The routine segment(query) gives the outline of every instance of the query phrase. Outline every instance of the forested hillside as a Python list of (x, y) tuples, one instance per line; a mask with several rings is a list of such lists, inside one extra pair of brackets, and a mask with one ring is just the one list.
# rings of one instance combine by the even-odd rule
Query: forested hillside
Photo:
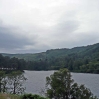
[(80, 47), (76, 47), (69, 49), (70, 48), (56, 49), (47, 50), (46, 52), (37, 53), (31, 54), (33, 53), (19, 54), (12, 54), (0, 53), (4, 56), (9, 56), (10, 58), (14, 57), (27, 60), (28, 61), (36, 60), (48, 58), (49, 59), (53, 57), (56, 58), (67, 56), (73, 54), (78, 54), (84, 57), (89, 57), (92, 56), (93, 58), (95, 54), (96, 56), (95, 57), (97, 57), (97, 53), (99, 52), (99, 43), (97, 43), (97, 44), (85, 46)]
[(23, 69), (34, 70), (54, 70), (52, 69), (56, 70), (61, 68), (65, 68), (64, 67), (69, 69), (70, 71), (79, 72), (95, 73), (99, 73), (99, 43), (97, 43), (97, 44), (85, 46), (79, 47), (75, 47), (70, 49), (66, 48), (60, 49), (54, 49), (48, 50), (45, 52), (33, 54), (4, 54), (4, 53), (1, 55), (5, 56), (9, 56), (11, 58), (15, 57), (17, 58), (26, 60), (27, 61), (23, 64), (25, 64)]
[(24, 59), (20, 59), (16, 58), (15, 57), (11, 58), (8, 56), (2, 56), (0, 53), (0, 70), (2, 70), (7, 71), (5, 70), (11, 71), (16, 70), (14, 71), (18, 70), (23, 71), (25, 68), (26, 63)]

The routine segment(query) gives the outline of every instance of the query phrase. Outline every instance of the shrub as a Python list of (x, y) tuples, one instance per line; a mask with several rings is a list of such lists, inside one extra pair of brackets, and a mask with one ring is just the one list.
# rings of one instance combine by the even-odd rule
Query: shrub
[(22, 97), (22, 99), (48, 99), (35, 94), (34, 95), (30, 94), (24, 94)]

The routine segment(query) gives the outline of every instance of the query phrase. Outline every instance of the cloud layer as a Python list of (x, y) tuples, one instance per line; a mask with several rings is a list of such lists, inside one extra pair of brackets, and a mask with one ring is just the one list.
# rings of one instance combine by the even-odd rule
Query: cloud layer
[(33, 53), (37, 52), (46, 51), (47, 49), (58, 48), (71, 48), (71, 47), (87, 45), (97, 43), (99, 42), (99, 27), (98, 29), (99, 23), (99, 1), (97, 0), (94, 1), (92, 0), (46, 0), (0, 0), (0, 52), (3, 53), (3, 52), (8, 53)]

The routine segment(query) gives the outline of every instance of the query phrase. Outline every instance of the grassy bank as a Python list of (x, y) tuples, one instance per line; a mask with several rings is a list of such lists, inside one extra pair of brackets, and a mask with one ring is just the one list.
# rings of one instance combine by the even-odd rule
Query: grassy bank
[(0, 93), (0, 99), (21, 99), (20, 96), (16, 95), (4, 94)]
[(3, 93), (0, 93), (0, 99), (49, 99), (35, 94), (29, 94), (19, 95), (15, 95)]

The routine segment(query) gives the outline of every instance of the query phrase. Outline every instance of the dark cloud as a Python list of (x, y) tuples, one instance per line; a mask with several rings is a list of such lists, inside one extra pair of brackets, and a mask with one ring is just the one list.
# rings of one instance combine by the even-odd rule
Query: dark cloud
[[(53, 0), (48, 0), (46, 3), (46, 0), (40, 1), (44, 3), (38, 3), (38, 1), (34, 0), (24, 0), (26, 1), (21, 0), (18, 2), (15, 1), (17, 0), (13, 0), (9, 1), (9, 5), (4, 1), (6, 0), (1, 0), (0, 5), (0, 52), (21, 53), (29, 53), (45, 51), (45, 50), (55, 48), (71, 48), (71, 47), (87, 45), (99, 42), (99, 27), (98, 29), (99, 23), (99, 9), (98, 11), (99, 5), (99, 0), (94, 1), (90, 0), (77, 0), (73, 1), (67, 0), (60, 0), (53, 2)], [(20, 28), (15, 28), (18, 27)]]
[(18, 30), (16, 33), (14, 29), (16, 28), (11, 28), (10, 26), (10, 28), (6, 26), (0, 25), (0, 49), (13, 50), (20, 48), (19, 49), (24, 48), (24, 46), (31, 45), (35, 45), (35, 39), (34, 42), (32, 42), (27, 38), (23, 35), (24, 36), (20, 35), (22, 33), (19, 34)]

